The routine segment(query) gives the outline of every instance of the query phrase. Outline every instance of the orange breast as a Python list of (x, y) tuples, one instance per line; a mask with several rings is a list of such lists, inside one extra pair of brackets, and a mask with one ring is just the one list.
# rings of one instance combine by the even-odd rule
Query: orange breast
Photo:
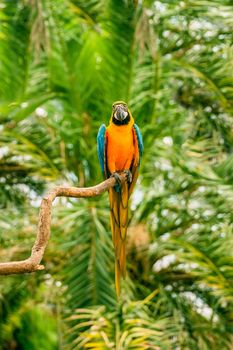
[(118, 126), (111, 124), (107, 129), (107, 164), (109, 169), (111, 173), (115, 171), (121, 171), (129, 169), (134, 155), (134, 145), (133, 140), (132, 125), (128, 125)]

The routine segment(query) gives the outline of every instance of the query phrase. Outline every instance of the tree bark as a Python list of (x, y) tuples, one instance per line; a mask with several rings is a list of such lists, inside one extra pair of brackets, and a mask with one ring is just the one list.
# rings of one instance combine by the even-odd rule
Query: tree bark
[[(25, 260), (8, 262), (0, 263), (0, 275), (5, 275), (26, 273), (33, 272), (39, 270), (43, 270), (45, 266), (40, 264), (50, 237), (51, 215), (52, 207), (52, 203), (56, 197), (70, 197), (77, 198), (94, 197), (99, 195), (106, 191), (111, 187), (113, 187), (116, 183), (115, 178), (111, 177), (96, 186), (83, 188), (69, 187), (64, 187), (60, 186), (56, 187), (50, 191), (43, 198), (40, 207), (38, 225), (38, 229), (36, 239), (31, 252), (31, 256)], [(121, 173), (121, 180), (125, 179), (125, 175)]]

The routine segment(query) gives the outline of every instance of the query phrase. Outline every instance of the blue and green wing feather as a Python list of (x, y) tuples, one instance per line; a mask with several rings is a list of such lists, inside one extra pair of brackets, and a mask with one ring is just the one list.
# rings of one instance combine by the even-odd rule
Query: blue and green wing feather
[(138, 124), (134, 124), (133, 126), (136, 133), (138, 144), (139, 154), (140, 156), (140, 160), (141, 162), (141, 158), (143, 154), (143, 151), (144, 149), (142, 136), (139, 128), (137, 125)]
[(106, 128), (105, 124), (102, 124), (99, 129), (97, 137), (97, 146), (98, 156), (101, 168), (102, 173), (105, 178), (106, 176)]
[(133, 161), (130, 169), (132, 174), (132, 181), (129, 187), (129, 197), (132, 193), (134, 188), (138, 177), (140, 164), (143, 152), (143, 143), (142, 136), (140, 132), (139, 127), (135, 124), (134, 123), (133, 128), (134, 142), (136, 147), (138, 148), (138, 154), (139, 158), (136, 156)]

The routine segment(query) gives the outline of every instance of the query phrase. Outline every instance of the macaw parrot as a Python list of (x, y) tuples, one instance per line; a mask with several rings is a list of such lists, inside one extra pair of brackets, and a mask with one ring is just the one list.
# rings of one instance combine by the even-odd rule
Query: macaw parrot
[[(120, 280), (121, 274), (125, 279), (126, 271), (126, 236), (128, 216), (128, 204), (129, 198), (132, 193), (138, 177), (140, 163), (143, 151), (143, 143), (141, 134), (139, 128), (134, 122), (132, 115), (125, 102), (118, 101), (112, 104), (112, 112), (108, 128), (102, 123), (98, 133), (97, 140), (98, 156), (102, 172), (105, 178), (112, 176), (116, 179), (116, 185), (109, 189), (110, 213), (110, 217), (112, 236), (115, 252), (115, 279), (116, 293), (119, 298), (120, 295)], [(126, 174), (126, 179), (121, 181), (119, 174), (123, 172)]]

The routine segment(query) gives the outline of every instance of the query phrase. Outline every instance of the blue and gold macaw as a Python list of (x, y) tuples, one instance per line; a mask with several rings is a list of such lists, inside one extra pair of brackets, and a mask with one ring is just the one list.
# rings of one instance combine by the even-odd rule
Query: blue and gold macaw
[[(107, 128), (103, 123), (99, 130), (97, 138), (98, 150), (98, 155), (102, 172), (106, 179), (113, 175), (117, 181), (117, 185), (109, 189), (109, 197), (111, 213), (110, 217), (111, 221), (111, 227), (113, 242), (115, 250), (115, 284), (118, 298), (120, 294), (120, 278), (121, 274), (125, 279), (126, 271), (126, 236), (128, 217), (128, 204), (129, 198), (132, 193), (138, 177), (140, 163), (143, 151), (143, 143), (141, 134), (139, 128), (134, 122), (132, 115), (125, 102), (118, 101), (112, 104), (112, 112), (109, 125)], [(121, 182), (119, 174), (119, 173), (126, 172), (126, 179)]]

